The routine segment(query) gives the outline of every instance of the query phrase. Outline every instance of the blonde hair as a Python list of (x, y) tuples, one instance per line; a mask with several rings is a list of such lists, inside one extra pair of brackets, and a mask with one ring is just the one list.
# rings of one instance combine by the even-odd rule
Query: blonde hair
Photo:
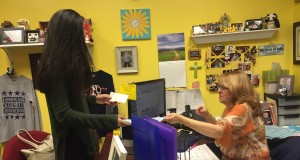
[(219, 76), (218, 81), (218, 85), (222, 86), (226, 88), (231, 92), (233, 97), (233, 101), (235, 104), (239, 104), (246, 103), (251, 106), (251, 107), (253, 111), (253, 116), (261, 116), (262, 114), (262, 109), (260, 104), (258, 95), (255, 91), (250, 81), (250, 78), (244, 73), (240, 71), (235, 71), (231, 72), (225, 73)]

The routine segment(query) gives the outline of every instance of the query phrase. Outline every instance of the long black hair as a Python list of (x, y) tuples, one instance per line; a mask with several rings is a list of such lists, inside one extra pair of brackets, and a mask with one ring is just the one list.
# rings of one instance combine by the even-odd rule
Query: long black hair
[(92, 61), (90, 56), (86, 45), (84, 39), (84, 35), (83, 26), (84, 18), (79, 14), (75, 11), (70, 9), (64, 9), (56, 12), (51, 18), (46, 31), (46, 38), (43, 51), (38, 67), (36, 75), (35, 84), (36, 89), (40, 90), (41, 92), (46, 94), (51, 93), (51, 90), (58, 80), (65, 80), (68, 91), (69, 94), (74, 95), (78, 94), (91, 85), (91, 72), (90, 68)]

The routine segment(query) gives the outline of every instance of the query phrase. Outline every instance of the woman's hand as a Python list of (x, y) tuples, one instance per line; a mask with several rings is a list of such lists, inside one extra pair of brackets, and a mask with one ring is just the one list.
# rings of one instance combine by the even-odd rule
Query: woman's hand
[(171, 113), (171, 114), (166, 115), (164, 119), (164, 121), (165, 121), (171, 124), (176, 123), (180, 123), (181, 121), (181, 116), (183, 116), (175, 113)]
[(200, 106), (196, 108), (196, 114), (202, 116), (206, 118), (209, 116), (209, 112), (207, 110), (204, 106)]
[(127, 118), (121, 115), (118, 115), (118, 127), (123, 127), (131, 125), (130, 124), (123, 121), (124, 119), (128, 119)]
[(118, 105), (117, 104), (117, 102), (115, 102), (109, 101), (113, 98), (109, 95), (107, 94), (99, 94), (101, 95), (97, 95), (96, 98), (96, 104), (104, 104), (114, 106)]

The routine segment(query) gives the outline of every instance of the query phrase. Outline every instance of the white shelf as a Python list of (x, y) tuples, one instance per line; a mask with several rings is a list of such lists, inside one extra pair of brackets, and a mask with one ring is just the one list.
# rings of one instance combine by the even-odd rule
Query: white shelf
[(260, 39), (270, 38), (273, 37), (273, 36), (278, 29), (265, 29), (263, 30), (257, 30), (249, 31), (237, 32), (225, 33), (213, 34), (199, 35), (195, 35), (191, 37), (193, 39), (194, 43), (199, 44), (215, 43), (222, 42), (228, 42), (245, 40)]
[[(0, 45), (0, 48), (10, 48), (25, 47), (31, 47), (38, 46), (42, 46), (45, 44), (43, 43), (26, 43), (24, 44), (12, 44)], [(93, 46), (93, 43), (91, 42), (87, 42), (85, 43), (89, 46)]]
[[(19, 48), (36, 47), (40, 47), (44, 46), (44, 43), (26, 43), (24, 44), (10, 44), (0, 45), (0, 49), (3, 49), (7, 55), (9, 59), (11, 64), (11, 68), (13, 68), (14, 64), (13, 59), (13, 49), (15, 48)], [(93, 50), (92, 49), (94, 44), (91, 42), (86, 42), (88, 50), (92, 58), (92, 54)]]

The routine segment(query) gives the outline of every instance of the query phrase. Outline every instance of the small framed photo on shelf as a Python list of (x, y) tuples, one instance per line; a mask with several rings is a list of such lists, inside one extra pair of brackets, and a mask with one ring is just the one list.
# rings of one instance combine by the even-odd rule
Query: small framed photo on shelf
[(0, 41), (1, 39), (0, 44), (20, 44), (24, 43), (24, 29), (22, 28), (2, 28), (1, 31), (0, 36), (1, 34)]
[(201, 25), (196, 25), (192, 26), (192, 29), (193, 35), (202, 35), (207, 34), (207, 25), (205, 24)]
[(294, 80), (295, 76), (293, 75), (289, 75), (285, 76), (278, 76), (277, 79), (277, 85), (276, 94), (279, 94), (283, 96), (291, 96), (293, 94)]
[(121, 47), (116, 47), (116, 57), (117, 69), (117, 73), (137, 73), (138, 71), (137, 51), (137, 47), (135, 46), (119, 46)]
[(240, 22), (241, 23), (231, 23), (231, 27), (234, 28), (235, 28), (236, 31), (241, 32), (239, 31), (244, 31), (244, 23)]
[(246, 20), (246, 29), (253, 30), (261, 30), (262, 28), (262, 19), (252, 19), (250, 20)]
[(189, 58), (188, 56), (189, 60), (197, 60), (201, 59), (201, 50), (199, 49), (191, 49), (187, 52), (189, 53)]
[(36, 43), (40, 42), (39, 39), (40, 35), (39, 37), (39, 32), (41, 31), (38, 30), (26, 30), (25, 33), (26, 31), (25, 35), (26, 33), (25, 38), (26, 36), (26, 42), (29, 43)]

